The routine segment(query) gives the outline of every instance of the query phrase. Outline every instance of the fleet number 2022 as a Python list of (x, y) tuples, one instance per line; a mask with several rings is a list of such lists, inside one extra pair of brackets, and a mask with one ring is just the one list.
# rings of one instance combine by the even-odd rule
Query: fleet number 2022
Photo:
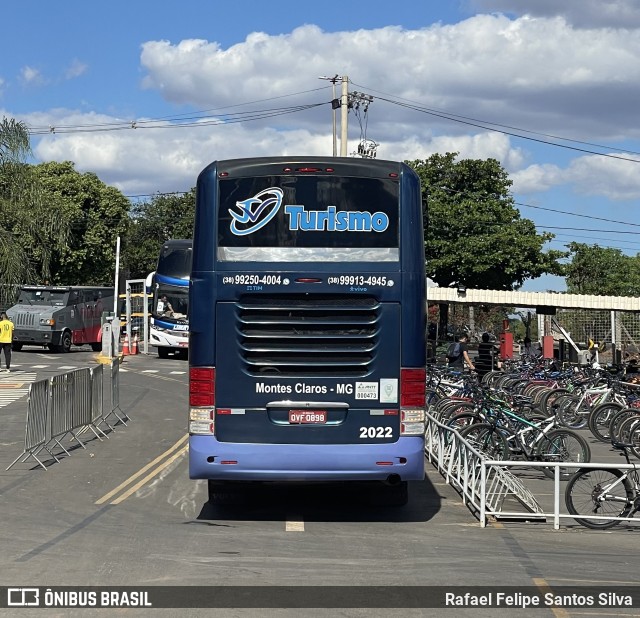
[(392, 437), (392, 427), (360, 427), (360, 433), (359, 437), (362, 439), (383, 438), (388, 438)]

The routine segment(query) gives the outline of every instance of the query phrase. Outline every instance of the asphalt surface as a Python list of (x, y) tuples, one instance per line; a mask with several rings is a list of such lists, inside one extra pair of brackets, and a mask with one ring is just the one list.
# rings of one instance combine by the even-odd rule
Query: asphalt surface
[[(410, 484), (410, 503), (404, 508), (369, 507), (361, 490), (335, 485), (316, 487), (269, 487), (252, 503), (243, 507), (215, 507), (208, 504), (205, 481), (189, 481), (185, 445), (187, 410), (187, 362), (140, 355), (127, 358), (121, 368), (120, 404), (132, 420), (101, 441), (87, 435), (86, 450), (65, 441), (72, 454), (44, 470), (31, 460), (3, 470), (23, 449), (26, 395), (1, 405), (2, 424), (0, 485), (2, 560), (0, 564), (1, 584), (12, 586), (301, 586), (326, 586), (328, 600), (333, 586), (501, 586), (546, 589), (564, 585), (604, 586), (637, 584), (640, 571), (640, 527), (626, 524), (604, 533), (573, 526), (554, 531), (551, 525), (519, 522), (496, 523), (482, 530), (461, 499), (429, 465), (426, 480)], [(168, 615), (273, 616), (384, 616), (399, 612), (406, 616), (433, 615), (464, 616), (522, 615), (533, 616), (638, 615), (638, 609), (490, 609), (457, 607), (449, 610), (315, 609), (126, 610), (129, 616), (156, 613)], [(95, 353), (82, 349), (63, 355), (27, 348), (14, 355), (13, 374), (0, 374), (0, 392), (77, 367), (93, 366)], [(58, 610), (53, 615), (86, 615), (89, 610)], [(15, 615), (43, 615), (36, 610), (16, 610)], [(550, 491), (553, 482), (535, 479)]]

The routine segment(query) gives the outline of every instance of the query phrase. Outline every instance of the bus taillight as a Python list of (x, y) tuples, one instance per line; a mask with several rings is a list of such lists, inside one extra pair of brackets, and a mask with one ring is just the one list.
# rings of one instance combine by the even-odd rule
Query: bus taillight
[(401, 399), (401, 408), (424, 408), (426, 397), (426, 369), (403, 369), (401, 371), (400, 387)]
[(426, 370), (423, 368), (409, 369), (402, 368), (400, 379), (401, 425), (400, 435), (424, 435), (425, 427), (426, 382)]
[(189, 432), (192, 434), (214, 434), (215, 404), (215, 368), (211, 367), (190, 367), (189, 384), (189, 407), (190, 405)]

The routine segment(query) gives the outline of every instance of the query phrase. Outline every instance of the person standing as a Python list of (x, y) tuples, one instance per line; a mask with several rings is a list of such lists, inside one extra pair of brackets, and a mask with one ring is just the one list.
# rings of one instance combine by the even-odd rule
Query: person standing
[(476, 370), (479, 376), (482, 377), (487, 373), (497, 368), (501, 367), (500, 363), (496, 360), (498, 350), (492, 342), (489, 333), (484, 332), (482, 336), (482, 341), (479, 345), (475, 364)]
[[(6, 312), (2, 312), (0, 315), (0, 348), (4, 354), (6, 369), (0, 371), (9, 372), (10, 370), (12, 350), (12, 344), (14, 325), (8, 317)], [(1, 364), (1, 357), (0, 359), (0, 366)]]
[(466, 334), (462, 334), (459, 338), (457, 343), (453, 343), (449, 346), (450, 348), (447, 352), (447, 358), (451, 367), (463, 369), (465, 363), (471, 370), (475, 369), (474, 365), (468, 353), (468, 337)]

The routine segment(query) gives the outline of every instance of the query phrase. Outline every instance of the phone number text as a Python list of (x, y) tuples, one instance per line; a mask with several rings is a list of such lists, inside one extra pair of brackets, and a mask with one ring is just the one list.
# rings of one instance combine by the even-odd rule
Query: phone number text
[(393, 286), (394, 284), (393, 280), (385, 276), (345, 275), (333, 276), (328, 278), (328, 285), (361, 286)]
[(247, 274), (242, 274), (240, 275), (226, 276), (222, 278), (223, 284), (242, 285), (256, 285), (260, 284), (265, 285), (278, 285), (282, 284), (282, 279), (281, 275), (269, 275)]

